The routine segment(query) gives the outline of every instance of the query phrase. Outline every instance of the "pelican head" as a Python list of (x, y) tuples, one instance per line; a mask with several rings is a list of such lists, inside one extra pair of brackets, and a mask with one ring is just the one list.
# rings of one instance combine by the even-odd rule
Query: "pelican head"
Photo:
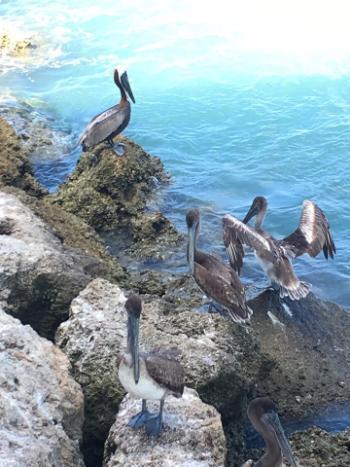
[(130, 86), (128, 76), (126, 71), (125, 70), (122, 74), (120, 79), (121, 81), (122, 86), (127, 93), (134, 104), (135, 104), (135, 100)]
[(255, 197), (251, 206), (243, 221), (243, 223), (248, 223), (250, 219), (254, 217), (255, 216), (257, 216), (256, 223), (256, 228), (261, 226), (262, 223), (266, 213), (267, 207), (267, 202), (266, 198), (261, 196), (256, 196), (258, 197)]
[(247, 410), (248, 416), (254, 426), (264, 438), (268, 445), (274, 446), (274, 450), (278, 453), (281, 458), (282, 454), (288, 461), (292, 467), (298, 467), (292, 452), (290, 445), (281, 425), (277, 412), (277, 408), (274, 402), (269, 397), (255, 398), (249, 405)]
[(128, 350), (132, 356), (133, 371), (135, 383), (137, 384), (139, 380), (140, 375), (139, 352), (139, 321), (142, 309), (141, 301), (139, 297), (135, 295), (130, 295), (125, 304), (125, 308), (128, 314), (128, 322), (127, 326), (128, 332)]
[(186, 215), (186, 221), (188, 229), (188, 240), (187, 257), (189, 264), (191, 273), (194, 274), (194, 261), (195, 245), (199, 230), (200, 218), (200, 213), (198, 209), (193, 209), (188, 211)]

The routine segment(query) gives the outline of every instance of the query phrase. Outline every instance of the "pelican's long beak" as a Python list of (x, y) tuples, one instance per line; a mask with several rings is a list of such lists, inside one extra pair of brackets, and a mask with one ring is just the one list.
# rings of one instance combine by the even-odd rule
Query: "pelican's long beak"
[(139, 318), (132, 315), (128, 319), (128, 332), (131, 350), (132, 358), (133, 372), (135, 383), (137, 384), (139, 380), (140, 376), (139, 348)]
[(191, 273), (194, 274), (194, 258), (195, 238), (195, 233), (196, 227), (194, 224), (192, 227), (188, 228), (188, 240), (187, 253), (187, 257)]
[(298, 467), (297, 463), (292, 452), (291, 447), (285, 434), (277, 413), (273, 411), (270, 411), (263, 415), (265, 421), (273, 430), (284, 457), (288, 460), (289, 464), (293, 467)]
[(248, 223), (250, 219), (259, 213), (258, 209), (254, 202), (243, 220), (243, 223), (246, 224)]
[(122, 74), (121, 78), (121, 82), (123, 86), (123, 87), (127, 93), (134, 104), (135, 104), (135, 99), (132, 92), (128, 78), (127, 72), (126, 71)]

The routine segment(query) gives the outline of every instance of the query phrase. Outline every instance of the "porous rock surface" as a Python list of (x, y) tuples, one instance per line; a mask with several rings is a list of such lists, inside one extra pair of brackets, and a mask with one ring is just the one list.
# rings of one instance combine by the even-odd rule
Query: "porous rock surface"
[(71, 467), (83, 467), (84, 465), (79, 448), (79, 443), (82, 434), (83, 412), (83, 395), (80, 387), (69, 374), (70, 365), (66, 356), (50, 342), (38, 336), (30, 326), (24, 326), (16, 319), (7, 314), (0, 308), (0, 439), (1, 465), (13, 467), (46, 467), (50, 466)]
[(125, 137), (120, 136), (115, 140), (124, 144), (125, 152), (123, 156), (118, 156), (114, 150), (102, 143), (91, 150), (82, 154), (73, 173), (61, 187), (57, 195), (52, 200), (67, 211), (76, 215), (100, 232), (113, 232), (115, 238), (112, 243), (118, 243), (115, 253), (120, 253), (120, 249), (128, 249), (131, 254), (143, 258), (160, 257), (162, 248), (164, 252), (168, 246), (178, 244), (182, 238), (166, 217), (156, 208), (151, 211), (148, 208), (152, 197), (160, 183), (167, 183), (169, 179), (159, 158), (150, 155), (139, 146)]
[(60, 325), (56, 334), (56, 343), (63, 350), (70, 360), (73, 368), (73, 375), (83, 388), (85, 400), (84, 445), (88, 452), (84, 455), (94, 458), (95, 445), (103, 445), (118, 408), (119, 403), (126, 394), (118, 379), (119, 356), (123, 346), (126, 335), (126, 319), (124, 310), (125, 296), (120, 288), (102, 279), (95, 279), (72, 302), (68, 320)]
[(125, 146), (125, 152), (124, 156), (118, 156), (114, 150), (102, 143), (93, 149), (82, 154), (73, 173), (61, 187), (56, 199), (57, 203), (63, 206), (68, 211), (80, 216), (88, 223), (98, 229), (108, 229), (120, 223), (125, 224), (128, 218), (135, 215), (146, 207), (147, 198), (155, 187), (155, 180), (163, 180), (166, 176), (160, 159), (149, 155), (140, 146), (125, 138), (119, 136), (118, 141), (122, 141)]
[[(202, 402), (195, 390), (186, 388), (182, 398), (168, 397), (165, 402), (163, 417), (163, 428), (159, 438), (155, 439), (149, 438), (143, 429), (133, 430), (127, 426), (129, 419), (141, 409), (141, 403), (127, 395), (122, 402), (115, 422), (110, 431), (105, 447), (103, 467), (144, 467), (148, 466), (161, 467), (217, 467), (225, 465), (226, 442), (222, 427), (220, 414), (212, 407)], [(149, 411), (156, 413), (159, 409), (159, 404), (155, 402), (148, 402)]]
[[(252, 326), (261, 350), (274, 364), (269, 373), (268, 377), (262, 377), (258, 383), (256, 395), (268, 395), (273, 398), (278, 405), (280, 413), (286, 417), (303, 418), (314, 413), (322, 406), (335, 401), (341, 401), (350, 400), (350, 373), (349, 369), (350, 355), (350, 313), (341, 307), (333, 303), (321, 300), (311, 293), (304, 299), (297, 302), (285, 301), (286, 307), (282, 308), (269, 300), (269, 292), (265, 292), (250, 304), (254, 310)], [(269, 309), (284, 327), (274, 325), (268, 315)]]
[(13, 129), (11, 125), (2, 118), (0, 118), (0, 186), (11, 185), (27, 191), (36, 196), (41, 196), (46, 192), (40, 186), (38, 182), (34, 179), (32, 169), (28, 160), (28, 157), (23, 147), (22, 142)]
[(293, 450), (299, 461), (301, 466), (306, 467), (350, 467), (350, 430), (346, 430), (338, 433), (328, 433), (314, 426), (306, 431), (296, 433), (291, 436), (291, 443)]
[[(201, 396), (225, 413), (227, 417), (235, 418), (240, 415), (242, 398), (246, 398), (246, 390), (252, 384), (252, 374), (257, 373), (257, 366), (261, 364), (261, 359), (257, 356), (249, 334), (229, 321), (218, 315), (199, 314), (189, 309), (177, 313), (170, 307), (165, 309), (161, 300), (150, 297), (143, 297), (143, 310), (141, 319), (140, 344), (142, 349), (147, 350), (160, 346), (177, 346), (182, 353), (181, 362), (185, 370), (187, 385), (198, 390)], [(70, 359), (75, 377), (82, 386), (86, 397), (86, 414), (84, 434), (90, 441), (98, 437), (100, 441), (106, 438), (119, 404), (125, 393), (118, 380), (118, 368), (120, 351), (124, 346), (126, 334), (126, 317), (124, 309), (125, 297), (119, 287), (101, 279), (94, 279), (72, 304), (69, 320), (61, 325), (57, 331), (56, 342)], [(249, 342), (243, 355), (244, 341)]]
[(26, 206), (15, 195), (0, 191), (0, 303), (7, 312), (17, 317), (25, 324), (30, 324), (43, 336), (52, 337), (59, 323), (67, 318), (70, 302), (86, 284), (90, 281), (93, 276), (103, 272), (103, 266), (101, 261), (73, 248), (65, 247), (47, 226)]

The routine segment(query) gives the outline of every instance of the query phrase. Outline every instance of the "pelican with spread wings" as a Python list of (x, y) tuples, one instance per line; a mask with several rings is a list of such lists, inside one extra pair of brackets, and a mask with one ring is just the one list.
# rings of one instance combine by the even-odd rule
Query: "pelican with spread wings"
[[(278, 286), (280, 298), (288, 297), (292, 300), (298, 300), (307, 296), (309, 292), (309, 284), (299, 280), (294, 271), (290, 260), (300, 256), (306, 253), (313, 257), (317, 256), (322, 250), (326, 259), (333, 258), (336, 250), (326, 216), (315, 202), (308, 200), (304, 200), (299, 225), (293, 233), (281, 240), (276, 239), (262, 228), (267, 209), (267, 200), (260, 196), (255, 198), (245, 218), (241, 221), (230, 215), (225, 215), (223, 219), (224, 243), (229, 256), (230, 264), (239, 273), (243, 263), (244, 252), (243, 245), (252, 248), (263, 269), (274, 285)], [(256, 215), (255, 228), (250, 227), (247, 223)]]

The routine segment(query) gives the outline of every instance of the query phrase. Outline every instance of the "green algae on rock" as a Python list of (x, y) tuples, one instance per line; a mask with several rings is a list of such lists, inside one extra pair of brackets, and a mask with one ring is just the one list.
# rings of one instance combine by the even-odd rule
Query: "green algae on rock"
[(43, 196), (46, 192), (34, 178), (32, 169), (26, 152), (23, 148), (22, 142), (13, 129), (4, 119), (0, 118), (0, 186), (10, 185), (22, 189), (35, 196)]
[(54, 201), (65, 208), (64, 209), (77, 215), (82, 218), (89, 224), (98, 230), (107, 230), (117, 226), (127, 224), (129, 219), (141, 212), (146, 208), (148, 197), (154, 190), (156, 180), (162, 182), (168, 179), (160, 159), (148, 154), (138, 145), (125, 138), (120, 137), (117, 139), (125, 145), (125, 155), (117, 156), (113, 149), (109, 148), (103, 143), (96, 147), (91, 151), (82, 154), (74, 172), (61, 187)]

